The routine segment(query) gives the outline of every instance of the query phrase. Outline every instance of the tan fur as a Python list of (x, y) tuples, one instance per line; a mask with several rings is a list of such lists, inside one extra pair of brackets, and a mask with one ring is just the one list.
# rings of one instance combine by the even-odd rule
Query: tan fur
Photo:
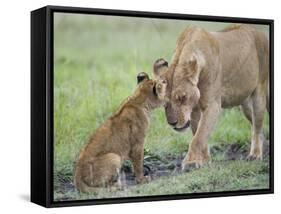
[[(120, 169), (123, 161), (129, 159), (132, 161), (137, 182), (138, 183), (146, 182), (148, 177), (143, 176), (143, 162), (144, 142), (146, 130), (148, 129), (150, 112), (157, 107), (163, 106), (163, 99), (166, 88), (165, 81), (158, 82), (146, 79), (139, 84), (133, 95), (123, 101), (116, 113), (111, 116), (105, 123), (98, 128), (95, 133), (90, 139), (87, 145), (82, 149), (76, 166), (75, 175), (75, 185), (78, 190), (84, 192), (93, 192), (97, 191), (97, 188), (104, 187), (120, 186)], [(156, 94), (152, 91), (155, 86)]]
[(193, 166), (198, 167), (210, 161), (210, 157), (208, 149), (208, 140), (217, 120), (219, 114), (222, 108), (228, 108), (240, 105), (245, 115), (251, 123), (252, 127), (252, 141), (249, 159), (262, 159), (262, 147), (263, 133), (262, 129), (263, 119), (266, 108), (269, 110), (268, 100), (269, 74), (269, 54), (268, 41), (265, 35), (249, 25), (234, 24), (219, 32), (209, 32), (197, 27), (188, 27), (179, 37), (170, 66), (161, 66), (161, 72), (158, 68), (161, 61), (157, 60), (158, 67), (154, 71), (155, 79), (165, 79), (168, 83), (167, 88), (165, 109), (168, 123), (177, 131), (184, 131), (190, 124), (194, 135), (190, 144), (188, 153), (183, 161), (182, 165), (183, 169), (187, 169)]

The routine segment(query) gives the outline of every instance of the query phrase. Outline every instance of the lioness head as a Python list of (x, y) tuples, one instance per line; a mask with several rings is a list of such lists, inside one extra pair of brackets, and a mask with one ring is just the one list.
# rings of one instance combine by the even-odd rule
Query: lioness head
[(190, 126), (191, 114), (193, 108), (198, 104), (200, 96), (200, 92), (197, 85), (200, 71), (199, 59), (196, 55), (192, 55), (185, 60), (182, 60), (169, 66), (167, 62), (163, 59), (158, 59), (154, 64), (154, 76), (157, 81), (164, 80), (167, 82), (167, 87), (165, 101), (165, 109), (167, 121), (176, 131), (183, 131)]
[(149, 75), (144, 72), (142, 72), (137, 75), (137, 79), (138, 87), (135, 93), (135, 95), (139, 97), (140, 98), (139, 100), (145, 101), (149, 106), (151, 109), (162, 106), (164, 102), (166, 95), (166, 87), (167, 85), (166, 80), (162, 80), (158, 79), (159, 80), (153, 80), (149, 79)]

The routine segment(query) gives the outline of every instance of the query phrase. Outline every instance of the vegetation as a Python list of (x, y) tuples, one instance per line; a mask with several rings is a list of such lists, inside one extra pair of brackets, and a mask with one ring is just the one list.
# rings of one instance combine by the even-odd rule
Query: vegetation
[[(221, 115), (211, 139), (210, 144), (214, 162), (211, 166), (189, 173), (159, 178), (148, 184), (133, 186), (123, 191), (101, 193), (101, 195), (87, 195), (77, 193), (73, 188), (73, 171), (78, 154), (83, 145), (87, 142), (87, 138), (115, 111), (124, 98), (130, 95), (136, 86), (136, 74), (144, 70), (151, 75), (153, 62), (158, 58), (163, 57), (170, 60), (179, 33), (187, 26), (191, 24), (203, 27), (209, 30), (219, 30), (228, 24), (224, 23), (198, 22), (117, 17), (111, 17), (80, 15), (75, 14), (65, 15), (57, 13), (55, 17), (54, 46), (54, 180), (54, 200), (59, 200), (107, 197), (133, 196), (159, 194), (187, 193), (232, 190), (260, 188), (266, 188), (268, 184), (268, 161), (259, 162), (231, 161), (222, 162), (226, 157), (223, 151), (230, 145), (239, 145), (240, 150), (248, 151), (250, 143), (250, 126), (238, 108), (224, 111)], [(191, 130), (186, 133), (176, 133), (168, 127), (163, 109), (159, 109), (152, 113), (151, 124), (146, 140), (146, 154), (153, 156), (159, 156), (163, 159), (170, 155), (181, 157), (186, 153), (191, 139)], [(269, 122), (268, 115), (266, 115), (264, 125), (265, 133), (268, 139), (269, 131)], [(258, 26), (263, 31), (267, 31), (266, 27)]]

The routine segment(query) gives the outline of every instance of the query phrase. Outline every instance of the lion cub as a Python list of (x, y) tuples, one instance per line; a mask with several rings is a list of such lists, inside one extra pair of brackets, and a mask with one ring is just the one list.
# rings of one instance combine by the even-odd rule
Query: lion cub
[(106, 120), (104, 124), (99, 127), (94, 135), (90, 139), (87, 145), (81, 151), (75, 170), (75, 185), (78, 190), (82, 192), (93, 192), (97, 190), (97, 187), (100, 187), (121, 186), (120, 175), (120, 171), (123, 161), (129, 158), (132, 162), (137, 183), (142, 183), (148, 181), (148, 177), (143, 175), (143, 164), (144, 146), (145, 134), (149, 126), (149, 115), (152, 110), (163, 105), (167, 85), (165, 81), (160, 81), (150, 80), (147, 74), (143, 72), (137, 76), (138, 86), (133, 95), (127, 98), (120, 106), (116, 113)]

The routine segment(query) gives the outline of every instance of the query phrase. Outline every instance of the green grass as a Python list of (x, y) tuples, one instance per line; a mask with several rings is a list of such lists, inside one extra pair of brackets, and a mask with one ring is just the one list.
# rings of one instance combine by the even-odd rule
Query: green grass
[[(95, 199), (113, 197), (125, 197), (142, 196), (165, 195), (195, 193), (220, 192), (229, 191), (249, 190), (254, 189), (268, 189), (269, 187), (268, 164), (264, 162), (256, 162), (232, 161), (226, 162), (218, 162), (205, 167), (204, 168), (187, 173), (183, 173), (176, 176), (166, 177), (161, 178), (152, 181), (148, 184), (139, 185), (115, 191), (110, 191), (106, 189), (101, 189), (93, 194), (87, 194), (75, 192), (66, 192), (63, 194), (57, 194), (57, 198), (64, 201), (66, 197), (68, 200), (83, 199)], [(171, 187), (173, 188), (167, 188), (167, 186)]]
[[(224, 27), (227, 23), (218, 23), (175, 21), (137, 18), (111, 17), (112, 18), (94, 16), (68, 15), (55, 15), (54, 52), (54, 165), (55, 196), (58, 197), (69, 194), (58, 189), (61, 178), (68, 182), (72, 181), (73, 168), (81, 147), (87, 142), (87, 138), (115, 111), (123, 99), (130, 95), (136, 86), (136, 77), (137, 73), (144, 71), (151, 75), (153, 62), (158, 58), (163, 57), (169, 60), (172, 55), (178, 35), (188, 24), (195, 24), (210, 30), (218, 30)], [(163, 109), (158, 109), (152, 114), (150, 127), (146, 140), (146, 150), (155, 155), (180, 154), (186, 153), (191, 137), (191, 130), (187, 133), (177, 133), (168, 127)], [(210, 145), (224, 146), (228, 144), (238, 143), (248, 149), (251, 135), (249, 123), (238, 109), (233, 109), (222, 112), (215, 130), (210, 140)], [(206, 173), (207, 169), (203, 169), (191, 175), (181, 175), (174, 179), (184, 182), (188, 176), (188, 182), (194, 182)], [(141, 192), (141, 188), (149, 194), (149, 184), (134, 188), (131, 194), (135, 194), (137, 190)], [(266, 114), (264, 123), (265, 135), (269, 135), (269, 118)], [(247, 163), (245, 167), (261, 168), (264, 163), (256, 164)], [(165, 183), (165, 179), (151, 184), (152, 189), (157, 186)], [(256, 182), (266, 184), (267, 180), (260, 176)], [(234, 183), (229, 183), (220, 188), (233, 188)], [(250, 181), (248, 188), (256, 188)], [(263, 26), (259, 28), (266, 30)]]
[[(124, 194), (123, 192), (118, 194), (131, 196), (135, 195), (139, 196), (156, 195), (182, 194), (186, 193), (207, 192), (233, 191), (235, 190), (260, 188), (264, 189), (268, 188), (268, 164), (261, 162), (252, 163), (241, 161), (232, 161), (228, 162), (224, 162), (212, 164), (201, 169), (193, 171), (189, 173), (185, 173), (177, 176), (159, 179), (149, 184), (134, 187)], [(174, 188), (166, 188), (167, 183)]]

